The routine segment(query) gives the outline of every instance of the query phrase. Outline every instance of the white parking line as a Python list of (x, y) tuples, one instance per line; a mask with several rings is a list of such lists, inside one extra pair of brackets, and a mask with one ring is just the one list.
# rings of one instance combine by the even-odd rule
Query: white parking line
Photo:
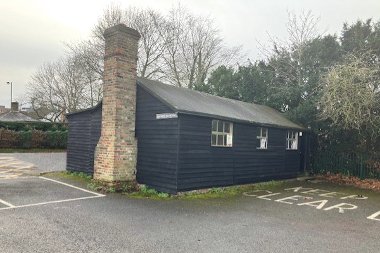
[(1, 203), (9, 207), (10, 208), (16, 207), (15, 206), (5, 201), (0, 199), (0, 203)]
[(81, 200), (97, 198), (105, 197), (105, 195), (101, 196), (94, 196), (84, 197), (78, 198), (68, 199), (53, 201), (43, 202), (31, 204), (15, 206), (9, 206), (4, 208), (0, 208), (0, 210), (16, 209), (19, 208), (30, 207), (44, 205), (58, 203), (68, 202)]
[(41, 176), (39, 178), (50, 181), (60, 184), (73, 188), (78, 190), (82, 190), (81, 191), (93, 194), (97, 196), (101, 196), (102, 197), (107, 196), (102, 194), (101, 194), (91, 191), (72, 185), (59, 181), (48, 178)]
[(9, 203), (1, 199), (0, 198), (0, 203), (1, 203), (7, 206), (7, 207), (0, 208), (0, 212), (2, 210), (15, 209), (20, 208), (37, 206), (44, 205), (59, 203), (75, 201), (82, 200), (97, 198), (105, 197), (106, 195), (87, 190), (76, 186), (59, 181), (44, 177), (41, 176), (37, 178), (39, 178), (44, 180), (49, 181), (69, 187), (88, 193), (95, 195), (95, 196), (82, 197), (78, 198), (67, 199), (52, 201), (43, 202), (31, 204), (21, 205), (16, 206)]

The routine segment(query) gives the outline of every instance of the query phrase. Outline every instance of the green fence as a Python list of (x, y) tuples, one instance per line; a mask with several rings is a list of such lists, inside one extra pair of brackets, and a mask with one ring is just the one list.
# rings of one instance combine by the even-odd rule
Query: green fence
[(323, 174), (330, 172), (333, 173), (339, 173), (348, 176), (354, 176), (363, 179), (369, 178), (380, 179), (380, 155), (372, 155), (352, 153), (344, 153), (330, 152), (324, 151), (326, 152), (320, 152), (314, 155), (311, 163), (312, 169), (314, 173)]

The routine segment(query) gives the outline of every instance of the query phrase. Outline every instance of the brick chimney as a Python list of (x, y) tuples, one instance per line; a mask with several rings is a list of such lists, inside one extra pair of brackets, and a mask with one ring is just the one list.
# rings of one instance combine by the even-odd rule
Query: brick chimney
[(109, 182), (120, 181), (131, 181), (135, 180), (136, 168), (137, 142), (135, 138), (135, 119), (136, 97), (136, 77), (138, 42), (140, 35), (136, 30), (129, 28), (122, 24), (106, 29), (104, 33), (105, 43), (104, 69), (103, 80), (102, 124), (101, 135), (95, 151), (94, 174), (94, 178), (100, 180)]
[(17, 102), (11, 102), (11, 111), (15, 112), (19, 111), (19, 103)]

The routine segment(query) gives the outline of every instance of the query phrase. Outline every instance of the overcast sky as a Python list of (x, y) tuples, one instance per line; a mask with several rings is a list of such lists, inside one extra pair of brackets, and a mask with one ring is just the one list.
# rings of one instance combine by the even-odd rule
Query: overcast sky
[[(64, 43), (71, 43), (89, 38), (91, 30), (106, 7), (112, 3), (116, 3), (123, 7), (133, 6), (142, 7), (149, 7), (165, 13), (180, 1), (174, 0), (128, 0), (121, 1), (87, 0), (0, 0), (0, 105), (10, 106), (10, 87), (6, 85), (7, 80), (13, 82), (14, 100), (21, 100), (26, 91), (26, 86), (31, 76), (41, 64), (55, 60), (64, 54)], [(179, 2), (197, 15), (206, 15), (212, 18), (219, 29), (227, 44), (232, 46), (241, 45), (249, 58), (253, 60), (260, 58), (257, 40), (265, 44), (268, 40), (268, 34), (284, 39), (286, 38), (287, 11), (298, 13), (311, 10), (315, 16), (320, 16), (319, 28), (321, 32), (330, 33), (339, 33), (344, 22), (352, 23), (359, 19), (373, 18), (377, 22), (380, 18), (380, 0), (262, 0), (188, 0)]]

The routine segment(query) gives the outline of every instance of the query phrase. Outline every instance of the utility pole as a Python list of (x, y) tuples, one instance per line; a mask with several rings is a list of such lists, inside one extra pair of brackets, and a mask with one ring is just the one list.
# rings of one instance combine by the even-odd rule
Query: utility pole
[(11, 86), (11, 104), (13, 102), (13, 98), (12, 100), (13, 96), (13, 83), (11, 82), (7, 82), (5, 83)]

